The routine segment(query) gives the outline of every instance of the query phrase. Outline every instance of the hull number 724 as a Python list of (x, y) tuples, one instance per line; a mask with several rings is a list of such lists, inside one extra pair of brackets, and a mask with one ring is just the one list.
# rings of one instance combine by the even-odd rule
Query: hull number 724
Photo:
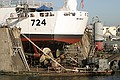
[(32, 26), (39, 26), (44, 25), (45, 27), (46, 23), (46, 20), (44, 18), (43, 20), (37, 19), (31, 19), (32, 23)]

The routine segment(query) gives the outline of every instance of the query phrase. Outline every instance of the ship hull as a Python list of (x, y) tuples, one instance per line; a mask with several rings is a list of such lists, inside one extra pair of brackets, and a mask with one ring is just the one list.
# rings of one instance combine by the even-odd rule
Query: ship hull
[[(59, 34), (24, 34), (33, 41), (35, 42), (40, 41), (48, 41), (46, 40), (56, 41), (68, 43), (73, 44), (71, 43), (75, 43), (81, 41), (81, 39), (82, 35), (73, 35)], [(24, 42), (28, 40), (22, 36), (21, 35), (21, 40)]]
[[(84, 33), (86, 26), (88, 18), (87, 13), (87, 12), (78, 11), (72, 12), (74, 11), (51, 11), (53, 12), (39, 12), (29, 13), (29, 17), (28, 18), (21, 21), (19, 23), (17, 27), (20, 27), (21, 29), (21, 34), (24, 34), (33, 41), (41, 41), (52, 40), (68, 43), (75, 43), (81, 41), (82, 36)], [(45, 16), (46, 13), (53, 16)], [(35, 17), (30, 17), (30, 14), (33, 14), (34, 16)], [(26, 39), (22, 37), (22, 41), (25, 41)], [(44, 14), (44, 17), (43, 17), (39, 14)], [(38, 24), (38, 21), (40, 21), (42, 22)], [(29, 24), (26, 24), (27, 23)]]
[[(1, 16), (5, 16), (7, 14), (9, 15), (3, 20), (6, 20), (8, 16), (9, 20), (10, 19), (9, 23), (10, 27), (16, 27), (21, 29), (21, 34), (24, 34), (33, 41), (42, 41), (53, 40), (62, 42), (71, 43), (75, 43), (81, 41), (81, 38), (84, 33), (88, 19), (88, 13), (84, 11), (54, 11), (38, 12), (29, 12), (27, 17), (19, 16), (18, 18), (18, 14), (15, 13), (15, 8), (8, 8), (9, 12), (8, 13), (4, 14), (1, 14)], [(24, 37), (23, 36), (22, 39), (23, 42), (27, 40)], [(5, 13), (6, 7), (4, 11), (4, 9), (1, 10)], [(12, 17), (11, 15), (12, 13)], [(2, 22), (1, 20), (0, 22)]]

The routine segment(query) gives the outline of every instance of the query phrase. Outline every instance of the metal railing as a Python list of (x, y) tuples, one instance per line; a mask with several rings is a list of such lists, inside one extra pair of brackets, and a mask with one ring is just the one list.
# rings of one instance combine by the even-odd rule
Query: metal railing
[(25, 4), (25, 3), (32, 6), (39, 6), (46, 5), (48, 7), (53, 7), (53, 6), (52, 2), (42, 2), (38, 0), (39, 1), (35, 0), (29, 0), (31, 1), (27, 0), (0, 0), (0, 8), (5, 7), (12, 7), (16, 6), (20, 4)]

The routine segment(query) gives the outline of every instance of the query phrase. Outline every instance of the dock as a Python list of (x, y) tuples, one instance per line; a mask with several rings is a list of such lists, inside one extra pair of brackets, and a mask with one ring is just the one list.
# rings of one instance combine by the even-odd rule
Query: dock
[[(25, 76), (35, 76), (33, 75), (40, 76), (91, 76), (95, 75), (93, 76), (102, 75), (112, 75), (113, 73), (113, 71), (112, 70), (100, 71), (89, 70), (86, 68), (74, 68), (76, 67), (69, 68), (65, 67), (59, 63), (54, 59), (50, 57), (52, 61), (58, 65), (60, 66), (58, 67), (53, 67), (41, 68), (39, 65), (35, 67), (30, 67), (30, 65), (29, 65), (25, 56), (25, 54), (23, 49), (22, 42), (20, 36), (20, 29), (16, 28), (10, 28), (2, 27), (4, 28), (0, 28), (1, 33), (0, 40), (0, 45), (1, 43), (0, 50), (0, 56), (1, 54), (0, 58), (1, 62), (0, 63), (0, 74), (3, 75), (13, 75), (22, 76), (20, 75)], [(68, 58), (72, 60), (77, 64), (78, 64), (78, 63), (74, 58), (70, 57)], [(39, 47), (33, 43), (28, 39), (31, 43), (39, 49)], [(87, 52), (83, 54), (87, 54), (83, 56), (87, 56), (88, 54), (88, 52)], [(86, 50), (85, 45), (84, 45), (83, 49)], [(41, 48), (40, 50), (42, 51)], [(47, 55), (46, 53), (45, 55)], [(82, 62), (78, 62), (80, 63)], [(85, 44), (85, 41), (84, 42)]]
[(9, 71), (7, 72), (12, 71), (14, 72), (26, 70), (29, 71), (29, 68), (27, 62), (25, 58), (25, 56), (23, 52), (21, 41), (19, 36), (20, 36), (17, 31), (18, 30), (13, 30), (9, 28), (0, 28), (1, 33), (0, 40), (0, 45), (1, 43), (0, 50), (0, 56), (1, 54), (0, 58), (1, 62), (0, 63), (0, 68), (1, 66), (0, 70), (3, 71)]

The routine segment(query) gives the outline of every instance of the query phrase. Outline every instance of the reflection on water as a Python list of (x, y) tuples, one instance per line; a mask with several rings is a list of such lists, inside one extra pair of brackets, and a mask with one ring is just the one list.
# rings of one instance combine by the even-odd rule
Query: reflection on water
[(114, 75), (110, 76), (86, 76), (72, 77), (45, 77), (31, 76), (12, 76), (0, 75), (0, 80), (120, 80), (120, 72), (118, 72)]

